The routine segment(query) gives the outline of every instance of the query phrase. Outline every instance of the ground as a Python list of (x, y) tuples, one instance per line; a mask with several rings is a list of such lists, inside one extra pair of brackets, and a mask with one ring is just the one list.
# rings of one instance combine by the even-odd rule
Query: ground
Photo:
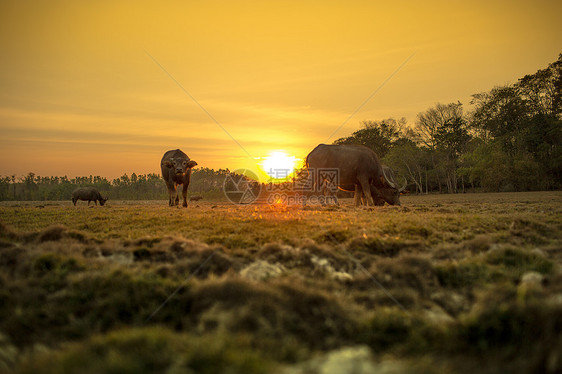
[(557, 372), (562, 370), (562, 192), (532, 192), (522, 193), (403, 196), (401, 206), (354, 208), (350, 199), (337, 206), (232, 205), (226, 202), (191, 202), (188, 208), (169, 208), (166, 201), (108, 201), (105, 207), (72, 206), (70, 202), (0, 202), (0, 369), (24, 373), (87, 372), (261, 373), (422, 372)]

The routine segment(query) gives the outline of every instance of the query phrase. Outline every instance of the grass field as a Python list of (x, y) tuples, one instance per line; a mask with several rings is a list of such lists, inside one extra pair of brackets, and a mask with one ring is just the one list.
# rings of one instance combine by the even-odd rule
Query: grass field
[(191, 203), (187, 209), (170, 208), (165, 201), (131, 202), (108, 201), (105, 207), (87, 207), (85, 202), (1, 202), (0, 212), (0, 370), (24, 373), (97, 372), (143, 373), (369, 373), (377, 370), (384, 373), (561, 372), (562, 364), (562, 192), (523, 193), (404, 196), (400, 207), (352, 208), (352, 200), (344, 200), (340, 206), (281, 206), (259, 205), (237, 206), (222, 201)]

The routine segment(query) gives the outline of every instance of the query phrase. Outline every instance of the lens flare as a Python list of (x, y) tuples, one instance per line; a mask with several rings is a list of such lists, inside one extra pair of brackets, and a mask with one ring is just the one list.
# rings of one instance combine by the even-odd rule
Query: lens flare
[(270, 155), (264, 158), (260, 165), (263, 171), (272, 179), (281, 181), (289, 179), (293, 174), (295, 170), (296, 166), (297, 159), (293, 156), (288, 156), (285, 152), (281, 151), (275, 151), (270, 153)]

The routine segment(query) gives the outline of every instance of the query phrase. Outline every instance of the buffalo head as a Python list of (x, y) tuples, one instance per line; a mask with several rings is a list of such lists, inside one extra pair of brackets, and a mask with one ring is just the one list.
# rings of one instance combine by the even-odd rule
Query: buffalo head
[(394, 174), (390, 168), (383, 165), (382, 169), (383, 173), (383, 176), (381, 176), (381, 181), (384, 187), (378, 189), (382, 198), (390, 205), (400, 205), (400, 193), (406, 188), (407, 182), (405, 179), (403, 186), (399, 188), (395, 180)]
[(182, 175), (186, 173), (188, 169), (195, 167), (198, 164), (195, 161), (183, 158), (170, 158), (170, 159), (164, 162), (163, 161), (163, 165), (167, 167), (172, 168), (175, 174), (178, 175)]

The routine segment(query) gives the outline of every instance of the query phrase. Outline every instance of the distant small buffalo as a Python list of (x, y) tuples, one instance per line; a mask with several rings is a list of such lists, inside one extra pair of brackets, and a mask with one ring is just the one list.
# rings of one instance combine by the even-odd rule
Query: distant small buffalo
[(180, 149), (167, 151), (162, 158), (161, 165), (162, 176), (167, 186), (169, 194), (169, 206), (179, 205), (179, 191), (176, 190), (179, 184), (183, 185), (183, 207), (187, 207), (187, 190), (190, 182), (191, 170), (198, 163), (192, 160)]
[(103, 198), (100, 193), (96, 188), (92, 187), (84, 187), (75, 189), (72, 193), (72, 201), (75, 206), (78, 200), (88, 201), (88, 207), (90, 203), (93, 200), (96, 206), (98, 200), (101, 206), (103, 206), (107, 200), (107, 198)]
[(191, 198), (190, 196), (190, 201), (198, 201), (203, 199), (203, 197), (201, 196), (192, 196)]

